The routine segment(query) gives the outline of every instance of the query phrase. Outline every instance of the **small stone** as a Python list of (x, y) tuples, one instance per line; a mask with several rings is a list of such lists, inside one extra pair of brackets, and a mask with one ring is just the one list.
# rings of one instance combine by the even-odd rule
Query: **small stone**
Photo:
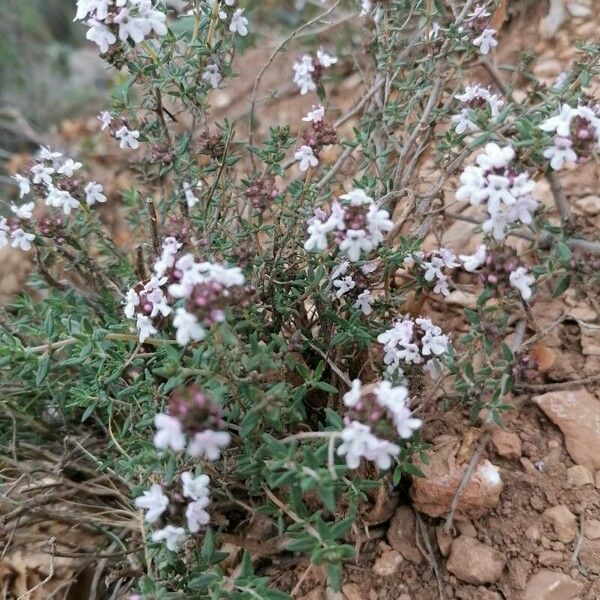
[(564, 543), (568, 543), (574, 540), (577, 535), (578, 530), (576, 516), (564, 505), (558, 505), (544, 511), (542, 515), (542, 519), (549, 523), (553, 529), (556, 539)]
[(586, 467), (580, 465), (576, 465), (567, 469), (567, 485), (570, 487), (581, 487), (587, 485), (594, 485), (594, 478), (592, 472)]
[(561, 563), (563, 559), (563, 555), (559, 552), (549, 550), (545, 550), (540, 553), (538, 558), (538, 562), (543, 566), (556, 566)]
[(375, 562), (373, 566), (373, 571), (376, 575), (383, 576), (389, 576), (394, 575), (403, 559), (401, 554), (398, 551), (392, 550), (383, 553)]
[(456, 527), (460, 534), (470, 537), (477, 537), (477, 531), (473, 524), (469, 519), (465, 521), (460, 521), (456, 522)]
[[(410, 495), (415, 509), (432, 517), (438, 517), (447, 514), (457, 490), (464, 476), (468, 461), (464, 463), (457, 458), (461, 445), (460, 441), (452, 436), (441, 436), (435, 441), (433, 449), (428, 453), (429, 465), (418, 461), (417, 465), (423, 472), (425, 477), (412, 477), (412, 485), (410, 489)], [(481, 517), (498, 505), (503, 486), (498, 468), (486, 459), (482, 459), (478, 465), (462, 493), (455, 515), (456, 520)]]
[(342, 586), (341, 589), (342, 592), (346, 598), (346, 600), (366, 600), (367, 596), (363, 594), (360, 588), (357, 584), (349, 583)]
[(581, 331), (580, 336), (582, 351), (583, 354), (587, 356), (600, 356), (600, 337), (597, 331), (590, 330), (586, 328), (582, 328)]
[(453, 539), (451, 535), (446, 531), (444, 525), (438, 525), (435, 530), (436, 538), (441, 554), (445, 557), (449, 556), (451, 546)]
[(541, 533), (538, 525), (532, 525), (525, 530), (525, 537), (532, 542), (537, 542), (539, 541), (541, 537)]
[(492, 432), (491, 441), (493, 446), (498, 455), (504, 458), (515, 459), (521, 457), (522, 451), (521, 440), (517, 434), (501, 429), (496, 429)]
[(581, 585), (570, 577), (560, 572), (556, 572), (547, 570), (543, 570), (533, 575), (528, 582), (525, 593), (524, 600), (576, 600), (581, 589)]
[(535, 397), (534, 400), (550, 420), (561, 429), (565, 439), (565, 445), (569, 454), (577, 464), (596, 470), (600, 468), (600, 453), (598, 449), (600, 445), (600, 402), (585, 389), (573, 391), (563, 391), (551, 392)]
[(414, 511), (411, 507), (406, 505), (398, 507), (392, 518), (388, 529), (387, 536), (390, 546), (401, 554), (403, 558), (413, 563), (420, 564), (423, 558), (415, 543), (415, 531), (416, 523)]
[(590, 540), (595, 540), (600, 538), (600, 521), (595, 519), (590, 520), (585, 520), (583, 528), (585, 537)]
[(452, 543), (450, 556), (447, 562), (447, 569), (459, 579), (468, 583), (479, 585), (496, 581), (501, 576), (505, 563), (503, 557), (497, 550), (485, 545), (473, 538), (461, 535)]

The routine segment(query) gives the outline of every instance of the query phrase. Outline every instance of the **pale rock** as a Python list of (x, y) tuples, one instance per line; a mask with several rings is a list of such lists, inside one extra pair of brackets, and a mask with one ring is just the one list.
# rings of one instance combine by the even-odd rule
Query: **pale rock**
[(300, 597), (299, 600), (325, 600), (324, 591), (321, 587), (316, 587), (305, 595)]
[(357, 584), (349, 583), (342, 586), (341, 590), (347, 600), (366, 600), (367, 596), (363, 594), (360, 588)]
[(445, 558), (449, 555), (453, 539), (451, 535), (446, 531), (444, 525), (442, 524), (436, 527), (435, 531), (436, 539), (441, 553)]
[(456, 524), (456, 528), (460, 534), (470, 537), (477, 538), (477, 531), (473, 523), (469, 520), (464, 521), (458, 521)]
[(544, 550), (539, 554), (538, 558), (538, 562), (543, 566), (556, 566), (560, 564), (564, 558), (562, 553), (550, 550)]
[(477, 300), (478, 296), (475, 294), (467, 292), (460, 290), (454, 290), (449, 293), (449, 295), (444, 297), (444, 302), (448, 304), (453, 305), (459, 306), (464, 308), (475, 309), (477, 306)]
[(390, 576), (395, 574), (403, 559), (401, 554), (395, 550), (391, 550), (383, 553), (375, 562), (373, 566), (373, 571), (376, 575), (383, 576)]
[(504, 458), (515, 459), (521, 457), (522, 453), (522, 447), (520, 437), (515, 433), (500, 429), (495, 429), (491, 435), (491, 441), (494, 448), (498, 455)]
[(580, 564), (586, 567), (596, 573), (600, 573), (600, 539), (594, 540), (585, 540), (580, 549), (579, 555), (578, 556)]
[(574, 2), (567, 5), (567, 8), (571, 16), (581, 18), (589, 16), (591, 13), (591, 9), (583, 4), (581, 3)]
[(588, 304), (582, 303), (578, 303), (568, 310), (569, 314), (575, 318), (585, 322), (593, 322), (597, 316), (595, 311)]
[(589, 195), (577, 199), (574, 203), (575, 207), (582, 211), (584, 214), (592, 216), (600, 214), (600, 196), (594, 195)]
[(546, 510), (542, 514), (542, 518), (545, 522), (549, 523), (555, 534), (555, 538), (564, 543), (568, 543), (574, 540), (578, 534), (577, 520), (574, 514), (564, 505), (558, 505)]
[(578, 600), (578, 596), (581, 589), (581, 585), (570, 577), (561, 572), (557, 572), (546, 570), (542, 570), (533, 575), (527, 583), (524, 600)]
[(581, 327), (581, 339), (582, 353), (587, 356), (600, 356), (600, 331), (585, 327)]
[(413, 509), (409, 506), (404, 505), (398, 508), (391, 519), (387, 534), (388, 541), (392, 548), (400, 553), (404, 558), (410, 562), (418, 564), (422, 561), (422, 556), (415, 544), (415, 535), (416, 519)]
[(532, 542), (538, 542), (541, 538), (541, 534), (540, 530), (539, 525), (535, 524), (536, 525), (532, 525), (525, 530), (525, 537)]
[(344, 596), (340, 591), (336, 591), (331, 587), (327, 586), (325, 593), (325, 600), (345, 600)]
[(554, 424), (558, 426), (564, 435), (566, 448), (575, 463), (595, 470), (600, 468), (600, 425), (600, 402), (585, 389), (573, 391), (561, 391), (551, 392), (535, 397), (534, 401)]
[(494, 582), (501, 576), (505, 562), (501, 554), (497, 551), (473, 538), (461, 535), (453, 541), (450, 556), (446, 564), (448, 571), (455, 575), (460, 580), (477, 585)]
[(585, 520), (583, 525), (584, 535), (587, 539), (591, 540), (595, 540), (600, 538), (600, 520), (594, 519), (589, 520)]
[[(452, 436), (440, 436), (428, 454), (430, 464), (426, 465), (419, 460), (417, 465), (426, 477), (413, 477), (410, 492), (414, 508), (432, 517), (439, 517), (448, 513), (454, 496), (466, 470), (468, 461), (460, 462), (456, 458), (461, 445), (459, 440)], [(498, 468), (485, 458), (479, 462), (461, 495), (455, 515), (456, 521), (472, 518), (479, 518), (497, 506), (503, 486)]]
[(558, 59), (552, 58), (551, 59), (545, 60), (538, 63), (534, 66), (534, 72), (540, 77), (554, 77), (558, 75), (563, 69), (562, 65)]
[(567, 485), (570, 487), (581, 487), (587, 485), (594, 485), (594, 477), (591, 471), (585, 467), (580, 465), (576, 465), (567, 469)]

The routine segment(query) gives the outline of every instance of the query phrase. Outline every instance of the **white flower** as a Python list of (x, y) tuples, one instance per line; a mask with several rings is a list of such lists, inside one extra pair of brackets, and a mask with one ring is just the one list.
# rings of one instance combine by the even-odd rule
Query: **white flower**
[(163, 492), (161, 487), (157, 484), (153, 484), (150, 489), (145, 491), (143, 495), (134, 500), (134, 504), (138, 509), (148, 510), (145, 516), (145, 520), (149, 523), (155, 523), (167, 508), (169, 504), (168, 498)]
[(157, 430), (154, 436), (153, 443), (156, 448), (162, 450), (169, 448), (175, 452), (181, 452), (185, 447), (186, 442), (181, 423), (178, 419), (166, 414), (157, 414), (154, 419), (154, 424)]
[(486, 28), (478, 37), (473, 40), (473, 44), (479, 48), (479, 52), (483, 55), (487, 55), (490, 51), (499, 44), (495, 38), (496, 30), (492, 28)]
[(175, 263), (175, 256), (182, 245), (173, 237), (167, 237), (163, 243), (161, 256), (154, 264), (153, 268), (157, 277), (163, 277), (167, 270), (173, 267)]
[(343, 295), (355, 287), (356, 284), (351, 276), (347, 276), (342, 279), (338, 279), (333, 281), (334, 287), (338, 288), (336, 292), (336, 297), (339, 299)]
[(317, 52), (317, 58), (323, 67), (327, 68), (336, 63), (337, 63), (338, 58), (327, 53), (320, 48)]
[(327, 235), (331, 230), (325, 222), (315, 221), (308, 226), (307, 231), (309, 236), (304, 245), (304, 249), (308, 252), (316, 252), (325, 250), (327, 247)]
[(345, 200), (349, 202), (351, 206), (358, 206), (372, 204), (374, 199), (369, 196), (361, 189), (352, 189), (351, 191), (341, 196), (340, 195), (340, 199)]
[(112, 116), (109, 112), (105, 111), (102, 111), (97, 117), (100, 121), (102, 125), (101, 124), (101, 129), (102, 131), (108, 128), (112, 122), (113, 120)]
[(456, 199), (460, 201), (465, 200), (469, 200), (472, 205), (476, 205), (482, 202), (486, 196), (485, 189), (486, 182), (484, 178), (482, 169), (476, 166), (468, 165), (460, 176), (460, 180), (463, 185), (456, 191)]
[(6, 218), (0, 216), (0, 248), (4, 248), (4, 247), (8, 246), (8, 235), (9, 229), (6, 222)]
[(459, 255), (459, 259), (463, 262), (463, 268), (468, 272), (474, 272), (481, 266), (485, 263), (486, 257), (487, 255), (486, 246), (482, 244), (483, 245), (479, 245), (476, 251), (473, 255)]
[(108, 52), (110, 46), (114, 44), (117, 39), (114, 33), (109, 28), (99, 21), (95, 19), (89, 19), (87, 22), (89, 28), (86, 34), (86, 39), (97, 44), (101, 53), (104, 54)]
[(362, 291), (353, 305), (354, 308), (360, 309), (365, 316), (369, 316), (373, 312), (372, 305), (375, 300), (369, 289)]
[(189, 503), (186, 509), (186, 518), (188, 530), (192, 533), (197, 533), (202, 527), (207, 525), (210, 521), (210, 514), (204, 510), (211, 500), (207, 497), (202, 497), (197, 501)]
[(190, 313), (183, 307), (176, 308), (175, 316), (173, 320), (173, 325), (176, 329), (176, 339), (177, 343), (183, 346), (187, 344), (191, 341), (199, 341), (203, 340), (206, 334), (206, 330), (199, 324), (196, 316)]
[(449, 280), (447, 276), (442, 273), (437, 279), (434, 286), (433, 293), (440, 294), (447, 297), (450, 293), (449, 288)]
[(332, 281), (343, 275), (347, 272), (348, 267), (350, 266), (350, 262), (345, 260), (340, 263), (332, 272), (330, 276), (330, 278)]
[(495, 143), (491, 142), (486, 144), (484, 153), (478, 155), (476, 161), (481, 168), (485, 170), (499, 169), (504, 168), (508, 165), (510, 161), (514, 159), (515, 155), (514, 149), (510, 146), (500, 147)]
[(473, 11), (467, 15), (467, 20), (472, 20), (481, 19), (485, 17), (490, 16), (490, 14), (485, 7), (486, 6), (477, 5)]
[(103, 193), (103, 186), (95, 181), (91, 181), (85, 186), (84, 191), (86, 195), (86, 202), (90, 207), (96, 203), (102, 203), (106, 202), (107, 198)]
[(10, 209), (15, 215), (18, 218), (27, 220), (32, 218), (32, 212), (35, 206), (35, 202), (31, 202), (18, 206), (11, 204)]
[(31, 233), (28, 233), (19, 228), (11, 232), (11, 246), (14, 248), (18, 248), (23, 251), (29, 251), (32, 246), (31, 242), (35, 239), (35, 235)]
[(344, 456), (347, 464), (349, 468), (354, 469), (360, 465), (361, 458), (374, 461), (380, 469), (387, 469), (391, 466), (393, 458), (398, 454), (400, 450), (399, 446), (378, 438), (372, 434), (369, 427), (353, 420), (351, 423), (347, 425), (341, 433), (342, 443), (337, 450), (338, 456)]
[(422, 423), (421, 419), (414, 418), (408, 405), (408, 391), (406, 387), (402, 386), (397, 386), (393, 387), (389, 381), (381, 381), (374, 389), (375, 396), (379, 405), (387, 409), (391, 414), (398, 433), (401, 438), (406, 439), (411, 437), (415, 431), (421, 427)]
[(230, 32), (237, 33), (241, 36), (246, 36), (248, 33), (247, 24), (248, 26), (248, 19), (243, 16), (244, 9), (238, 8), (232, 16), (231, 21), (229, 27)]
[(471, 120), (471, 110), (467, 108), (463, 108), (458, 114), (452, 116), (451, 120), (455, 125), (455, 132), (458, 134), (463, 134), (467, 132), (472, 132), (478, 130), (478, 126)]
[(19, 198), (22, 199), (25, 195), (30, 193), (30, 183), (29, 179), (19, 174), (16, 174), (11, 178), (14, 179), (19, 187)]
[(159, 542), (164, 541), (168, 549), (175, 552), (178, 551), (185, 541), (186, 536), (184, 528), (168, 525), (160, 530), (154, 531), (151, 536), (152, 542)]
[(208, 476), (203, 474), (196, 477), (193, 476), (191, 472), (187, 471), (182, 473), (181, 477), (183, 485), (183, 493), (184, 497), (197, 501), (205, 497), (209, 496), (209, 488), (210, 480)]
[(451, 250), (444, 247), (440, 247), (437, 251), (438, 256), (439, 256), (446, 268), (453, 268), (458, 266), (458, 263), (456, 261), (456, 257)]
[(308, 112), (306, 116), (302, 118), (302, 121), (307, 122), (318, 122), (322, 121), (324, 117), (325, 111), (324, 107), (321, 105), (313, 105), (312, 110)]
[(38, 154), (39, 159), (43, 161), (50, 161), (54, 163), (57, 159), (62, 157), (64, 155), (60, 152), (53, 152), (49, 147), (41, 146), (40, 147)]
[(488, 210), (491, 214), (495, 214), (499, 209), (502, 203), (506, 205), (514, 204), (516, 199), (511, 192), (511, 182), (509, 178), (499, 175), (490, 174), (487, 178), (488, 186), (487, 184), (486, 190), (488, 198)]
[(43, 164), (38, 164), (31, 167), (31, 172), (33, 175), (33, 184), (43, 184), (47, 186), (52, 185), (52, 180), (51, 175), (55, 172), (53, 167), (47, 167)]
[(139, 340), (141, 344), (149, 337), (158, 332), (157, 331), (153, 324), (151, 319), (147, 316), (141, 313), (137, 315), (136, 325), (139, 335)]
[(66, 215), (70, 214), (72, 209), (79, 208), (79, 203), (67, 190), (61, 190), (50, 185), (48, 189), (48, 194), (45, 200), (45, 205), (61, 208)]
[(345, 237), (339, 244), (340, 250), (346, 253), (351, 262), (357, 262), (360, 258), (361, 251), (370, 252), (374, 247), (365, 230), (361, 229), (356, 230), (351, 229), (346, 231)]
[(509, 276), (510, 285), (519, 291), (524, 301), (527, 300), (532, 296), (532, 291), (531, 287), (535, 281), (534, 277), (528, 273), (527, 269), (523, 267), (518, 267), (515, 271), (511, 272)]
[(209, 430), (205, 430), (195, 434), (189, 444), (187, 452), (191, 457), (202, 457), (211, 460), (215, 460), (219, 459), (221, 452), (221, 448), (227, 447), (230, 442), (230, 434), (226, 432)]
[(550, 159), (550, 164), (553, 170), (557, 170), (561, 169), (565, 162), (575, 162), (577, 159), (577, 155), (572, 148), (572, 143), (570, 139), (565, 137), (555, 136), (554, 141), (554, 145), (549, 147), (544, 150), (543, 154), (545, 158)]
[(293, 64), (294, 76), (294, 81), (300, 89), (301, 96), (316, 89), (316, 85), (312, 77), (312, 73), (314, 72), (314, 68), (313, 61), (310, 55), (303, 55), (300, 59)]
[(139, 148), (139, 143), (138, 139), (140, 135), (139, 131), (135, 130), (129, 130), (125, 125), (115, 132), (115, 136), (119, 141), (119, 147), (122, 149), (130, 148), (135, 150), (135, 149)]
[(390, 231), (393, 227), (393, 223), (389, 218), (389, 214), (387, 210), (380, 209), (373, 203), (369, 208), (366, 216), (367, 226), (370, 236), (370, 240), (375, 247), (384, 241), (384, 232)]
[(432, 355), (440, 355), (445, 353), (448, 348), (448, 340), (447, 336), (441, 333), (437, 334), (432, 329), (426, 330), (426, 332), (421, 341), (422, 345), (421, 353), (426, 356)]
[(570, 126), (572, 118), (576, 115), (576, 110), (567, 104), (563, 104), (558, 115), (549, 118), (542, 123), (539, 128), (547, 132), (556, 132), (556, 135), (563, 137), (570, 137)]
[(193, 208), (199, 202), (199, 198), (195, 195), (193, 191), (194, 187), (201, 190), (202, 184), (199, 182), (194, 186), (187, 182), (183, 182), (182, 186), (184, 194), (188, 208)]
[(307, 145), (303, 145), (296, 152), (294, 156), (295, 160), (299, 162), (299, 167), (300, 171), (305, 172), (311, 167), (316, 167), (319, 163), (318, 159), (314, 154), (313, 149)]
[(72, 159), (68, 159), (58, 168), (57, 172), (66, 176), (67, 177), (72, 177), (75, 171), (79, 170), (83, 166), (82, 163), (73, 161)]
[(356, 408), (360, 401), (362, 392), (361, 389), (362, 385), (360, 379), (356, 379), (352, 381), (350, 390), (344, 394), (343, 398), (343, 402), (346, 407), (352, 408)]
[(508, 217), (507, 213), (504, 211), (499, 211), (494, 214), (490, 214), (490, 218), (484, 221), (482, 225), (482, 229), (484, 233), (492, 233), (493, 237), (498, 241), (503, 240), (506, 234), (507, 225), (511, 222)]
[(217, 65), (213, 63), (208, 64), (202, 75), (202, 79), (210, 84), (213, 89), (217, 89), (219, 85), (222, 80), (222, 76), (220, 73)]

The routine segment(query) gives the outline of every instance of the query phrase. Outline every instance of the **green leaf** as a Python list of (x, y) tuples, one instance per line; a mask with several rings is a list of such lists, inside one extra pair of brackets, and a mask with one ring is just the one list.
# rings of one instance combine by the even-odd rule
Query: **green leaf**
[(330, 586), (335, 592), (339, 591), (341, 583), (342, 571), (342, 562), (330, 562), (327, 566), (327, 572), (328, 582)]
[(40, 386), (46, 378), (49, 372), (51, 363), (49, 354), (46, 354), (40, 358), (38, 362), (38, 367), (36, 375), (36, 386)]
[(552, 296), (555, 298), (563, 294), (569, 287), (571, 279), (571, 274), (565, 274), (559, 279), (552, 292)]

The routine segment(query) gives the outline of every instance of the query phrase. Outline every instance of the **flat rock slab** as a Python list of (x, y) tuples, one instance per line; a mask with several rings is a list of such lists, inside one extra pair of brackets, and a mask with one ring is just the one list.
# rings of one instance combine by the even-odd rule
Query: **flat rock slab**
[(559, 427), (564, 436), (566, 448), (569, 454), (576, 463), (593, 470), (600, 469), (600, 402), (585, 389), (573, 391), (561, 391), (551, 392), (535, 397), (534, 400), (540, 408), (553, 423)]

